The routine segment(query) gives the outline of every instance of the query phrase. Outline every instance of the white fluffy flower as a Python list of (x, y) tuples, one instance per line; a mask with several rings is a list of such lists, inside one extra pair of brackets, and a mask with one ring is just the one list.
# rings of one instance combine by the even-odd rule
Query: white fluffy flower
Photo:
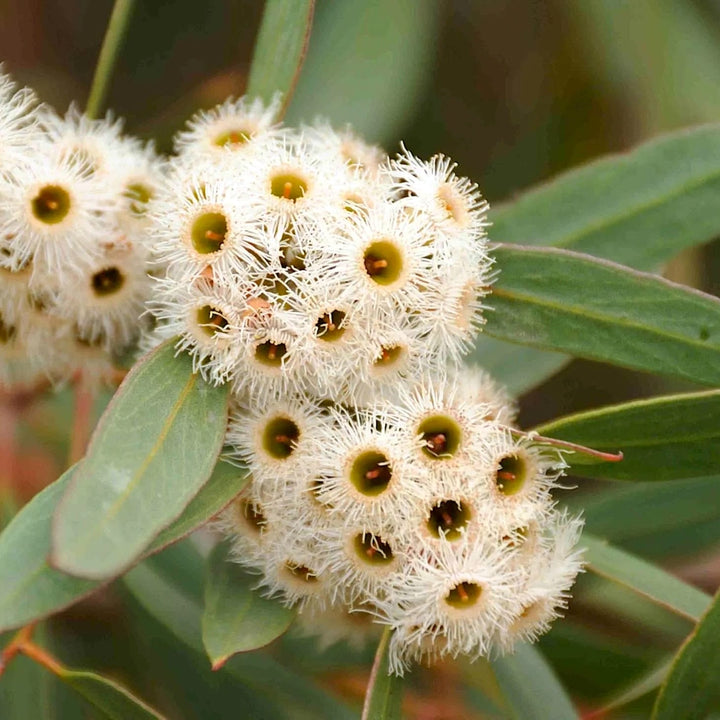
[(100, 254), (103, 242), (113, 231), (113, 217), (118, 201), (109, 188), (88, 173), (88, 168), (66, 159), (62, 160), (39, 152), (25, 165), (10, 172), (0, 183), (0, 235), (10, 240), (15, 268), (23, 266), (32, 259), (33, 272), (61, 272), (64, 268), (85, 266)]
[(280, 105), (280, 97), (276, 96), (267, 107), (260, 99), (249, 100), (245, 97), (238, 99), (229, 98), (222, 104), (210, 110), (197, 112), (187, 123), (187, 129), (179, 133), (175, 139), (175, 148), (178, 153), (188, 158), (211, 158), (215, 160), (222, 157), (223, 153), (230, 152), (240, 153), (246, 155), (253, 152), (262, 141), (273, 135), (276, 130), (275, 124)]

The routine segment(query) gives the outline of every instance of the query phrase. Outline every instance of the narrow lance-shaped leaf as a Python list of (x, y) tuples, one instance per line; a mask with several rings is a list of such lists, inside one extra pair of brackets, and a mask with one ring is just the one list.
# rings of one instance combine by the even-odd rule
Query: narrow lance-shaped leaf
[(102, 715), (110, 720), (163, 720), (164, 717), (124, 688), (113, 681), (97, 674), (85, 671), (79, 671), (60, 667), (55, 670), (56, 676), (79, 694), (96, 708), (101, 711)]
[(87, 455), (76, 472), (55, 514), (53, 533), (52, 563), (59, 569), (79, 576), (100, 579), (112, 577), (132, 564), (160, 532), (176, 519), (208, 479), (222, 445), (227, 421), (228, 386), (213, 387), (193, 372), (191, 358), (185, 354), (175, 355), (174, 340), (169, 340), (133, 367), (106, 410), (91, 440)]
[(658, 604), (676, 613), (695, 621), (699, 618), (709, 605), (711, 600), (705, 593), (666, 572), (660, 568), (630, 554), (609, 545), (603, 541), (585, 533), (582, 539), (582, 545), (587, 549), (585, 559), (589, 570), (611, 581), (622, 585)]
[(497, 264), (503, 270), (488, 302), (492, 309), (487, 315), (486, 332), (509, 341), (568, 352), (575, 355), (650, 372), (671, 375), (709, 385), (720, 385), (720, 300), (651, 275), (636, 272), (610, 262), (560, 250), (501, 246), (496, 251)]
[(530, 644), (522, 643), (517, 645), (513, 653), (491, 661), (492, 667), (512, 718), (519, 720), (578, 720), (579, 717), (564, 689), (540, 651)]
[(400, 720), (404, 681), (402, 677), (389, 673), (389, 649), (392, 632), (390, 628), (386, 628), (382, 635), (377, 649), (366, 692), (361, 720)]
[[(556, 420), (536, 428), (537, 433), (603, 450), (623, 450), (624, 458), (622, 463), (582, 465), (573, 463), (573, 456), (567, 456), (575, 475), (643, 481), (685, 479), (710, 475), (720, 469), (720, 390), (667, 396), (632, 402), (580, 413)], [(586, 458), (586, 462), (592, 462), (592, 458)]]
[(505, 205), (492, 208), (491, 214), (493, 241), (529, 245), (551, 245), (610, 259), (641, 270), (652, 270), (671, 259), (684, 248), (708, 241), (720, 235), (720, 217), (716, 211), (717, 198), (720, 193), (720, 125), (712, 125), (693, 129), (655, 139), (624, 155), (611, 156), (567, 173)]
[(720, 591), (693, 632), (681, 648), (662, 687), (655, 704), (652, 720), (704, 720), (710, 716), (711, 712), (720, 712), (720, 653), (718, 649), (720, 641)]
[(113, 720), (164, 720), (162, 716), (123, 687), (111, 680), (95, 673), (67, 668), (42, 648), (31, 642), (22, 646), (21, 651), (70, 687), (99, 710), (103, 717)]
[(257, 582), (257, 576), (249, 576), (237, 563), (230, 561), (227, 544), (219, 544), (213, 551), (208, 562), (205, 590), (205, 605), (202, 621), (203, 642), (214, 669), (219, 669), (233, 654), (257, 649), (268, 644), (284, 633), (288, 629), (296, 614), (296, 610), (285, 607), (279, 600), (263, 597), (260, 591), (253, 589)]
[(600, 720), (609, 713), (642, 697), (658, 689), (668, 675), (671, 665), (671, 660), (665, 660), (651, 668), (637, 679), (602, 705), (598, 710), (585, 715), (585, 720)]
[[(0, 631), (18, 627), (56, 612), (70, 605), (101, 586), (102, 582), (83, 579), (68, 575), (50, 567), (47, 560), (50, 549), (51, 521), (53, 513), (77, 466), (74, 466), (25, 506), (0, 536)], [(216, 467), (210, 479), (177, 520), (155, 539), (149, 552), (157, 552), (199, 527), (225, 507), (242, 489), (249, 479), (248, 472), (222, 461)]]
[(662, 483), (627, 484), (621, 487), (610, 486), (589, 498), (569, 493), (564, 502), (573, 509), (584, 513), (587, 530), (642, 556), (662, 558), (693, 555), (715, 544), (720, 536), (720, 475)]
[(348, 123), (365, 138), (372, 141), (397, 143), (398, 134), (411, 122), (423, 92), (431, 82), (437, 37), (440, 30), (441, 6), (434, 0), (393, 0), (389, 2), (358, 2), (354, 0), (334, 0), (319, 4), (308, 54), (288, 116), (289, 122), (312, 121), (319, 116), (327, 119), (336, 127), (342, 127)]
[(247, 88), (247, 94), (269, 103), (277, 92), (282, 93), (284, 106), (286, 108), (294, 89), (307, 48), (312, 23), (314, 0), (266, 0), (263, 16), (254, 51)]

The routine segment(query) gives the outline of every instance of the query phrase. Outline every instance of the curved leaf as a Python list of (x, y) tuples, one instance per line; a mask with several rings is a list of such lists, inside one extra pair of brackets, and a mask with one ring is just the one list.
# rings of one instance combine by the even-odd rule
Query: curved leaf
[(491, 665), (511, 715), (518, 720), (578, 720), (579, 716), (567, 694), (541, 652), (530, 644), (519, 643), (512, 654), (491, 661)]
[(687, 479), (710, 475), (720, 467), (720, 391), (681, 394), (631, 402), (584, 412), (558, 419), (535, 428), (538, 433), (601, 450), (614, 451), (621, 449), (624, 455), (623, 461), (619, 463), (584, 465), (574, 465), (572, 455), (568, 459), (573, 466), (573, 475), (632, 480), (658, 480)]
[(440, 7), (434, 0), (393, 0), (389, 2), (358, 2), (354, 0), (333, 0), (319, 5), (313, 34), (307, 58), (288, 117), (289, 122), (312, 121), (318, 116), (328, 119), (337, 128), (349, 123), (366, 138), (373, 141), (397, 141), (397, 134), (408, 124), (417, 108), (419, 99), (431, 76), (435, 53), (435, 41), (440, 28)]
[[(79, 600), (101, 586), (100, 582), (78, 578), (61, 572), (51, 567), (46, 560), (49, 554), (52, 515), (77, 466), (74, 466), (25, 506), (0, 536), (0, 631), (15, 628), (57, 612)], [(199, 527), (225, 507), (250, 479), (245, 471), (220, 460), (210, 479), (177, 520), (156, 538), (148, 552), (154, 553), (175, 542)]]
[(656, 702), (652, 716), (653, 720), (706, 720), (711, 711), (720, 712), (720, 653), (717, 648), (720, 643), (720, 593), (718, 593), (704, 616), (681, 648), (674, 661), (671, 670), (662, 687)]
[(278, 91), (282, 93), (284, 106), (288, 104), (293, 92), (307, 48), (312, 23), (314, 0), (266, 0), (263, 16), (253, 55), (247, 90), (247, 95), (260, 98), (268, 105)]
[(493, 209), (491, 213), (493, 241), (529, 245), (551, 245), (610, 259), (641, 270), (652, 270), (671, 259), (683, 249), (712, 239), (720, 234), (720, 216), (715, 212), (716, 199), (720, 193), (720, 125), (711, 125), (665, 136), (642, 145), (628, 154), (608, 157), (565, 174), (545, 185), (530, 191), (513, 202)]
[(680, 480), (669, 483), (645, 483), (606, 487), (604, 491), (589, 497), (572, 493), (567, 496), (565, 503), (577, 511), (583, 510), (588, 530), (645, 557), (663, 557), (695, 554), (715, 544), (720, 536), (720, 475), (690, 480)]
[(263, 597), (253, 586), (257, 584), (257, 578), (248, 575), (239, 565), (228, 558), (228, 547), (221, 543), (214, 548), (208, 563), (205, 591), (205, 605), (202, 621), (203, 642), (214, 669), (222, 667), (229, 658), (236, 653), (250, 651), (264, 646), (276, 639), (288, 629), (295, 617), (296, 611), (281, 604), (278, 600)]
[(54, 670), (55, 675), (103, 713), (101, 714), (110, 720), (163, 720), (163, 716), (121, 686), (109, 679), (94, 673), (85, 671), (80, 671), (59, 667)]
[(53, 532), (52, 562), (58, 569), (83, 577), (102, 579), (116, 575), (133, 563), (159, 533), (178, 517), (209, 478), (222, 445), (227, 419), (228, 386), (213, 387), (192, 371), (192, 361), (188, 355), (175, 355), (174, 340), (169, 340), (134, 366), (108, 406), (91, 440), (87, 455), (69, 486), (55, 514)]
[(585, 561), (589, 570), (613, 582), (618, 583), (680, 615), (696, 621), (707, 608), (711, 600), (705, 593), (666, 572), (660, 568), (630, 554), (609, 545), (605, 542), (584, 533), (582, 543), (586, 548)]
[(249, 471), (221, 459), (217, 463), (208, 482), (202, 487), (198, 493), (190, 502), (179, 517), (156, 537), (148, 549), (148, 553), (155, 553), (184, 537), (203, 525), (225, 508), (243, 489), (251, 479)]
[(602, 705), (597, 711), (585, 715), (585, 720), (590, 720), (594, 718), (602, 718), (608, 713), (632, 702), (658, 689), (668, 675), (671, 665), (670, 660), (665, 660), (644, 673), (637, 679)]
[(35, 496), (14, 518), (0, 536), (0, 631), (18, 627), (64, 608), (96, 589), (99, 583), (70, 576), (50, 567), (46, 561), (50, 549), (51, 517), (71, 478), (78, 466), (69, 469), (54, 483)]
[[(352, 720), (354, 714), (342, 703), (319, 688), (306, 677), (292, 672), (261, 651), (237, 655), (229, 659), (219, 672), (226, 673), (264, 697), (291, 704), (297, 717), (332, 720)], [(148, 613), (184, 643), (200, 653), (204, 653), (201, 630), (201, 618), (202, 610), (199, 603), (152, 569), (148, 563), (142, 563), (123, 576), (123, 582), (133, 596)]]
[(502, 339), (543, 348), (565, 351), (575, 355), (651, 372), (676, 376), (703, 384), (720, 385), (720, 300), (649, 274), (639, 273), (609, 262), (562, 250), (501, 246), (495, 252), (497, 264), (503, 270), (489, 300), (492, 311), (487, 314), (486, 332)]
[(403, 694), (403, 678), (396, 675), (389, 674), (389, 647), (392, 632), (390, 628), (386, 628), (383, 633), (377, 649), (366, 693), (361, 720), (400, 720)]

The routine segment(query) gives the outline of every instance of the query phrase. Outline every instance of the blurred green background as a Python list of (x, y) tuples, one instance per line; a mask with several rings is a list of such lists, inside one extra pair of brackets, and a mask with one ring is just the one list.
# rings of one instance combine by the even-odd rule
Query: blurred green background
[[(460, 173), (475, 179), (492, 206), (566, 169), (606, 153), (622, 151), (661, 132), (720, 119), (720, 0), (319, 0), (308, 54), (288, 121), (326, 117), (338, 126), (346, 123), (393, 153), (401, 140), (420, 157), (442, 152), (458, 162)], [(193, 111), (243, 92), (263, 3), (258, 0), (139, 0), (110, 93), (110, 108), (125, 119), (128, 130), (171, 150), (171, 137)], [(720, 569), (713, 553), (720, 536), (720, 482), (713, 478), (657, 487), (585, 482), (571, 503), (586, 510), (589, 528), (644, 556), (663, 559), (690, 579), (711, 592), (717, 587)], [(569, 622), (558, 624), (542, 644), (556, 668), (581, 700), (593, 703), (672, 651), (688, 631), (690, 625), (594, 578), (583, 579)], [(0, 0), (0, 59), (17, 80), (35, 87), (43, 99), (63, 110), (72, 101), (84, 104), (111, 5), (110, 0)], [(162, 682), (204, 673), (198, 693), (217, 692), (210, 706), (189, 687), (182, 698), (152, 684), (130, 651), (151, 621), (141, 607), (133, 607), (139, 619), (131, 627), (121, 609), (126, 588), (86, 603), (52, 624), (53, 642), (62, 646), (64, 660), (109, 669), (161, 705), (191, 707), (186, 717), (219, 717), (243, 696), (236, 686), (210, 675), (202, 659), (179, 650), (161, 632), (147, 659)], [(569, 411), (687, 388), (677, 383), (584, 361), (575, 361), (521, 399), (521, 423), (525, 428)], [(481, 670), (462, 667), (430, 676), (421, 672), (415, 682), (419, 700), (411, 716), (426, 719), (496, 716), (479, 688), (487, 689)], [(56, 421), (69, 409), (66, 397), (31, 412), (24, 442), (38, 449), (28, 468), (28, 494), (60, 472), (64, 424)], [(720, 252), (716, 243), (682, 254), (665, 271), (670, 278), (716, 293), (720, 292)], [(322, 660), (297, 642), (310, 667), (350, 698), (363, 691), (354, 674), (367, 656), (331, 655)], [(429, 697), (456, 684), (459, 676), (469, 681), (461, 695), (434, 709)], [(340, 660), (354, 669), (336, 678)], [(282, 648), (271, 651), (284, 659)]]

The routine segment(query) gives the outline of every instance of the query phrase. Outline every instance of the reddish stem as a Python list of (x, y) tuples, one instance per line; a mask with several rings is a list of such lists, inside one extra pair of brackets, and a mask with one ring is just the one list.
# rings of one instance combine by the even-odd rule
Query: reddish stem
[(72, 431), (68, 461), (68, 466), (72, 466), (85, 455), (92, 427), (92, 414), (95, 397), (95, 392), (84, 375), (80, 374), (74, 386), (74, 411)]

